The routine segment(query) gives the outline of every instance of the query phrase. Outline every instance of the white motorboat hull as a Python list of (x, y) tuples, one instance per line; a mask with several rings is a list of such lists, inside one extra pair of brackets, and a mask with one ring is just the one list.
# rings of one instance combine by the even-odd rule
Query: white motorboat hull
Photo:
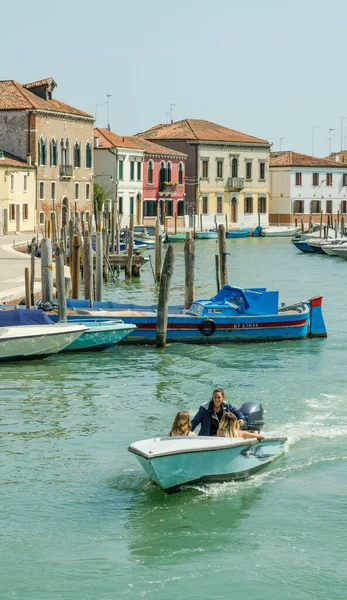
[(42, 357), (57, 353), (61, 351), (85, 332), (88, 329), (82, 325), (56, 325), (28, 325), (5, 327), (0, 327), (0, 360), (12, 360)]
[(261, 235), (267, 237), (292, 237), (298, 231), (297, 227), (289, 227), (282, 226), (284, 227), (278, 226), (279, 227), (274, 226), (270, 226), (270, 227), (263, 228), (261, 232)]
[(279, 457), (285, 450), (286, 438), (268, 438), (259, 443), (256, 439), (224, 438), (197, 436), (187, 437), (166, 437), (140, 441), (130, 445), (128, 450), (134, 454), (151, 480), (164, 490), (172, 490), (180, 486), (200, 482), (216, 482), (246, 478)]

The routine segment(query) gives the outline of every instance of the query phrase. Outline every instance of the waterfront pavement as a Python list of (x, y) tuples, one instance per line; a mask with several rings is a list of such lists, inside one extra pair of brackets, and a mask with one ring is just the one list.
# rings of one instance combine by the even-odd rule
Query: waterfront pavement
[[(31, 259), (29, 255), (17, 251), (13, 246), (25, 245), (30, 242), (35, 233), (24, 233), (24, 234), (0, 236), (0, 302), (7, 302), (24, 297), (25, 293), (25, 268), (30, 266)], [(35, 280), (35, 292), (40, 290), (41, 266), (41, 259), (35, 259), (36, 265), (35, 271), (36, 275)]]

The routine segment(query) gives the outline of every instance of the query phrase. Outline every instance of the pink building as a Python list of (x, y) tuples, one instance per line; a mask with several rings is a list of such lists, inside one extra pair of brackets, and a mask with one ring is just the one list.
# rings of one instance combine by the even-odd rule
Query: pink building
[(166, 223), (167, 228), (173, 228), (175, 221), (175, 213), (177, 216), (177, 223), (180, 228), (184, 225), (185, 205), (185, 179), (186, 161), (187, 155), (177, 151), (153, 143), (141, 138), (134, 136), (133, 140), (138, 140), (138, 147), (144, 151), (143, 179), (143, 224), (154, 224), (158, 209), (162, 225)]

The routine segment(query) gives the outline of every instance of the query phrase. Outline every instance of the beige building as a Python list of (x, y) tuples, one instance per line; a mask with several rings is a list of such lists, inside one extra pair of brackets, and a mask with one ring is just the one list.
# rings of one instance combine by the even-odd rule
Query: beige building
[(30, 166), (24, 161), (10, 154), (0, 150), (0, 235), (23, 232), (32, 232), (35, 228), (36, 175), (34, 167)]
[(187, 119), (166, 125), (158, 125), (138, 135), (151, 141), (187, 154), (186, 177), (187, 212), (202, 215), (203, 223), (206, 228), (217, 222), (224, 222), (227, 214), (230, 223), (235, 226), (255, 227), (259, 223), (264, 226), (269, 224), (269, 142), (205, 120), (195, 119)]
[(93, 116), (53, 98), (53, 92), (56, 84), (51, 78), (23, 85), (15, 81), (0, 81), (0, 149), (12, 154), (36, 168), (36, 222), (43, 228), (45, 219), (49, 219), (52, 210), (56, 211), (58, 228), (67, 223), (71, 210), (77, 209), (88, 214), (92, 212), (93, 184)]

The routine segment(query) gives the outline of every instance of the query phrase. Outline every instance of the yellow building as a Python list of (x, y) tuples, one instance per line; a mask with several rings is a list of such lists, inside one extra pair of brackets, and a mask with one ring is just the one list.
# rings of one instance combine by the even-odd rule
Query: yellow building
[(5, 152), (0, 149), (0, 235), (5, 235), (9, 233), (31, 232), (35, 230), (36, 204), (36, 173), (35, 168), (17, 157)]

